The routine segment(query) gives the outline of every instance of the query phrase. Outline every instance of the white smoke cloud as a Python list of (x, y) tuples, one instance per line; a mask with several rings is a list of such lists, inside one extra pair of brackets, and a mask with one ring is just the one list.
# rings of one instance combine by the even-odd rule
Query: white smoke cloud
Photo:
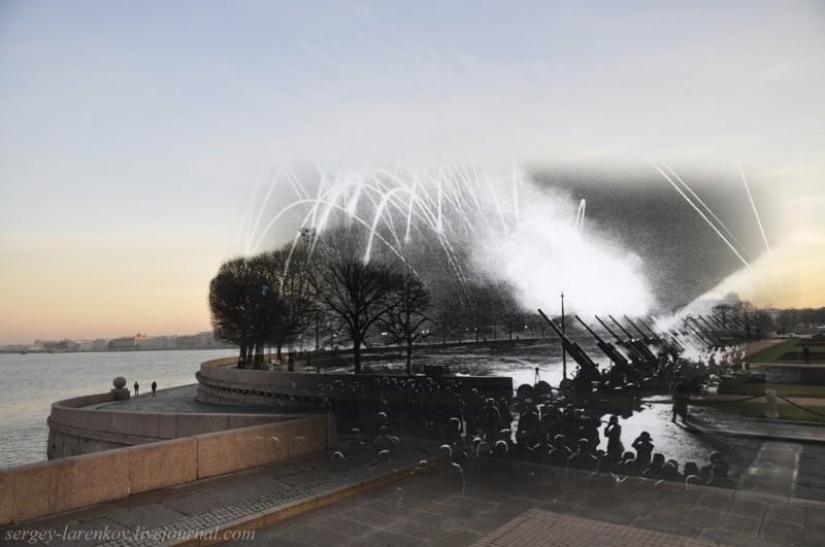
[(654, 307), (655, 299), (648, 281), (643, 273), (641, 259), (589, 226), (598, 221), (587, 219), (583, 230), (576, 228), (577, 203), (572, 197), (539, 188), (527, 180), (520, 188), (517, 222), (508, 230), (491, 229), (481, 232), (471, 245), (474, 264), (513, 286), (520, 303), (527, 309), (534, 310), (539, 307), (550, 313), (560, 312), (560, 294), (564, 291), (566, 310), (585, 315), (602, 314), (645, 315)]
[[(322, 231), (341, 222), (365, 229), (364, 260), (370, 260), (378, 248), (402, 259), (412, 246), (437, 242), (448, 261), (461, 261), (469, 255), (469, 263), (456, 264), (457, 275), (470, 278), (487, 277), (511, 287), (517, 300), (527, 312), (540, 308), (551, 314), (560, 311), (560, 293), (565, 292), (566, 310), (586, 315), (601, 314), (645, 315), (656, 302), (639, 257), (601, 233), (596, 219), (584, 219), (573, 196), (537, 186), (521, 170), (491, 171), (475, 166), (438, 166), (425, 170), (366, 168), (322, 171), (319, 179), (308, 182), (282, 169), (264, 193), (263, 209), (276, 188), (292, 187), (295, 201), (282, 203), (271, 219), (280, 219), (284, 211), (300, 209), (301, 228)], [(253, 210), (248, 211), (248, 241), (261, 242), (276, 223)], [(290, 226), (285, 233), (298, 233), (296, 226)], [(257, 249), (257, 242), (247, 247)]]

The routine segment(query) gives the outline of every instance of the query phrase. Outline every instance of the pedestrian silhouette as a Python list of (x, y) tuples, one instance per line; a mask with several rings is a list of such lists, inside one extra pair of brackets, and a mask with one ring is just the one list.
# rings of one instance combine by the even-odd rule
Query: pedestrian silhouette
[[(642, 466), (647, 466), (651, 461), (651, 456), (654, 446), (651, 438), (648, 432), (644, 431), (631, 445), (636, 451), (636, 461)], [(639, 470), (643, 472), (643, 469)]]
[(139, 382), (135, 382), (133, 388), (134, 388), (135, 396), (138, 396), (139, 388), (140, 387), (138, 383)]
[(810, 349), (807, 344), (804, 344), (802, 349), (804, 358), (805, 364), (809, 364), (810, 354)]
[(622, 429), (618, 422), (618, 417), (614, 415), (609, 420), (609, 422), (605, 429), (605, 435), (608, 439), (607, 452), (608, 456), (615, 461), (619, 460), (624, 452), (624, 447), (621, 438)]
[(689, 397), (690, 399), (689, 389), (683, 377), (680, 377), (674, 387), (672, 393), (672, 417), (671, 421), (675, 424), (677, 416), (681, 416), (683, 421), (687, 420)]
[(157, 386), (157, 382), (155, 381), (153, 381), (151, 385), (152, 393), (154, 397), (156, 394)]

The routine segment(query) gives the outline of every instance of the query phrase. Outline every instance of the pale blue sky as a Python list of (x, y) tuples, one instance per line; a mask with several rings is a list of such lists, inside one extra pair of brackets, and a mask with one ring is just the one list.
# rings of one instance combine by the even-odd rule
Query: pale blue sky
[[(235, 238), (247, 198), (263, 168), (284, 162), (431, 162), (458, 157), (480, 162), (520, 161), (537, 166), (559, 163), (644, 166), (643, 156), (661, 157), (680, 167), (726, 171), (742, 160), (755, 184), (783, 186), (775, 204), (780, 213), (800, 210), (799, 194), (814, 195), (823, 185), (825, 81), (825, 10), (819, 2), (405, 2), (5, 1), (0, 4), (0, 246), (7, 263), (0, 275), (0, 299), (14, 304), (0, 310), (0, 343), (41, 337), (113, 335), (140, 330), (152, 333), (208, 329), (205, 296), (209, 279), (223, 259), (240, 249)], [(794, 219), (809, 233), (820, 215)]]

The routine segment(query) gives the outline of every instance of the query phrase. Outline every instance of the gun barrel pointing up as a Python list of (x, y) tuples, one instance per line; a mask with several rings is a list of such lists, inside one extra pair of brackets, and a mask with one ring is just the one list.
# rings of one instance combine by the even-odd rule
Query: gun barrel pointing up
[(574, 316), (595, 339), (598, 347), (616, 366), (625, 367), (629, 364), (627, 360), (611, 343), (605, 341), (596, 333), (577, 315)]
[(623, 315), (624, 319), (639, 333), (643, 340), (649, 340), (650, 338), (647, 333), (646, 333), (633, 322), (627, 315)]
[(617, 336), (617, 334), (608, 327), (603, 320), (596, 315), (594, 316), (596, 319), (618, 342), (622, 342), (621, 338)]
[(611, 315), (608, 315), (608, 318), (612, 320), (615, 325), (627, 336), (628, 340), (633, 340), (634, 337)]
[(580, 346), (574, 342), (553, 323), (544, 313), (541, 309), (537, 309), (539, 313), (545, 321), (551, 325), (551, 326), (561, 339), (564, 347), (570, 356), (576, 361), (580, 368), (598, 373), (598, 367)]

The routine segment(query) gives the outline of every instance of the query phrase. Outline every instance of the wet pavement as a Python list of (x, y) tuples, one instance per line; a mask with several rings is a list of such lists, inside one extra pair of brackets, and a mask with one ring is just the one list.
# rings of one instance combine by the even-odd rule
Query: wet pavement
[[(671, 405), (662, 403), (647, 403), (641, 412), (636, 412), (629, 418), (620, 420), (623, 440), (626, 450), (642, 432), (646, 431), (651, 435), (654, 446), (653, 452), (660, 452), (668, 459), (676, 459), (682, 469), (686, 462), (696, 462), (701, 467), (708, 459), (711, 453), (715, 451), (722, 452), (730, 466), (730, 476), (735, 480), (748, 468), (758, 452), (760, 444), (758, 440), (749, 438), (714, 434), (708, 434), (684, 424), (681, 420), (672, 423)], [(690, 407), (691, 416), (713, 425), (727, 422), (727, 415), (710, 409)], [(606, 449), (607, 445), (606, 439), (602, 439), (601, 448)]]

